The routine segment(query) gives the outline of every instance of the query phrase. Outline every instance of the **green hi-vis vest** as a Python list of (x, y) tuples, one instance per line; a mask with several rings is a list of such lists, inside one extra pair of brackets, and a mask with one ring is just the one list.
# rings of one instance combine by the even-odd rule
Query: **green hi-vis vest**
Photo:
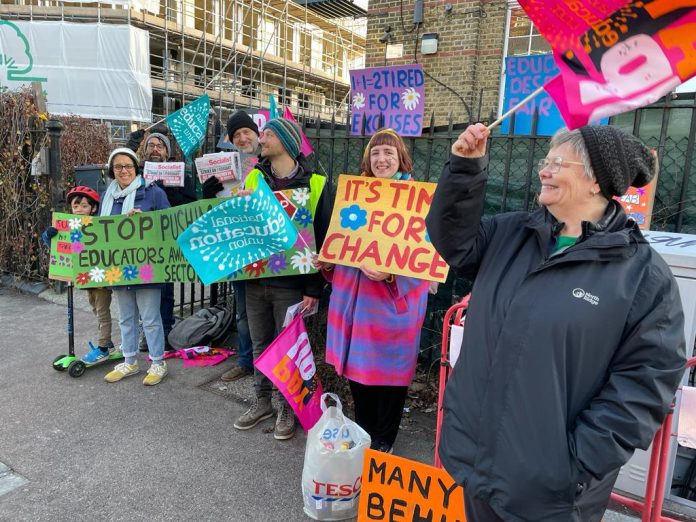
[[(314, 218), (319, 199), (326, 183), (326, 178), (319, 174), (313, 173), (310, 177), (310, 209), (312, 217)], [(263, 173), (258, 169), (253, 169), (247, 176), (244, 183), (244, 189), (254, 190), (257, 188), (259, 176), (263, 176)]]

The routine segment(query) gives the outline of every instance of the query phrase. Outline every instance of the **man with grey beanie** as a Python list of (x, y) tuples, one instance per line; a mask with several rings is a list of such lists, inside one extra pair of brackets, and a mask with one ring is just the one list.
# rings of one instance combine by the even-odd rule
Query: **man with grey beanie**
[(572, 131), (562, 129), (553, 136), (547, 156), (538, 163), (540, 209), (483, 216), (488, 160), (489, 129), (478, 123), (466, 129), (452, 147), (451, 156), (440, 177), (426, 221), (430, 239), (445, 261), (463, 276), (474, 281), (460, 357), (448, 380), (443, 399), (444, 416), (437, 451), (447, 472), (465, 488), (466, 519), (473, 522), (526, 521), (567, 522), (600, 522), (619, 471), (637, 448), (646, 449), (669, 410), (685, 367), (684, 317), (676, 281), (663, 259), (650, 247), (638, 227), (613, 197), (623, 195), (630, 185), (642, 187), (652, 180), (658, 164), (654, 153), (637, 138), (614, 126), (588, 126)]

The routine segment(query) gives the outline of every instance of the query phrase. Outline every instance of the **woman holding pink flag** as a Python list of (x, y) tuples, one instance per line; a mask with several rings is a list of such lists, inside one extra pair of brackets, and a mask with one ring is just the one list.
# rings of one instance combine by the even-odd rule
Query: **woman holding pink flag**
[(656, 171), (656, 155), (637, 138), (613, 126), (587, 126), (571, 131), (562, 129), (553, 136), (547, 156), (539, 162), (539, 208), (531, 212), (511, 212), (482, 217), (487, 178), (489, 129), (479, 123), (468, 128), (452, 146), (451, 157), (440, 178), (426, 222), (433, 245), (451, 267), (474, 282), (461, 351), (445, 390), (439, 454), (445, 469), (465, 489), (466, 518), (471, 522), (525, 521), (584, 522), (601, 520), (618, 473), (637, 448), (646, 449), (669, 409), (685, 365), (684, 319), (676, 282), (664, 260), (650, 247), (636, 224), (613, 198), (624, 194), (630, 185), (641, 187), (649, 183)]

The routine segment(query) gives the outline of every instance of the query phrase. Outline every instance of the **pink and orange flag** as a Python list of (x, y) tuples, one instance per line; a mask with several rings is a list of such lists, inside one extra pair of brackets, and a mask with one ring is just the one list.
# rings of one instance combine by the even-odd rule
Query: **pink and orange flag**
[(545, 85), (545, 89), (554, 100), (569, 128), (574, 129), (591, 122), (653, 103), (696, 74), (696, 0), (647, 0), (639, 1), (613, 0), (520, 0), (520, 4), (544, 38), (550, 43), (560, 74)]

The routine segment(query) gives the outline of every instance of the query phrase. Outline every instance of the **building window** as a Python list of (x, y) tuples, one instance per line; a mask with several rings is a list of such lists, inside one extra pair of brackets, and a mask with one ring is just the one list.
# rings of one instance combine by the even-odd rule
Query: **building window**
[(291, 101), (292, 91), (288, 89), (283, 89), (281, 86), (278, 90), (278, 101), (280, 105), (287, 106), (291, 105)]
[(310, 97), (308, 94), (304, 93), (298, 93), (298, 108), (308, 110), (310, 106)]
[(243, 78), (242, 81), (241, 94), (249, 98), (256, 99), (258, 96), (258, 86), (257, 82), (248, 80)]
[(262, 53), (266, 53), (277, 56), (279, 54), (278, 49), (278, 45), (279, 41), (277, 28), (275, 23), (271, 21), (261, 18), (259, 22), (257, 37), (257, 50)]
[(523, 10), (518, 7), (509, 9), (507, 41), (506, 42), (506, 56), (513, 56), (539, 54), (546, 54), (551, 52), (551, 47), (539, 33)]

